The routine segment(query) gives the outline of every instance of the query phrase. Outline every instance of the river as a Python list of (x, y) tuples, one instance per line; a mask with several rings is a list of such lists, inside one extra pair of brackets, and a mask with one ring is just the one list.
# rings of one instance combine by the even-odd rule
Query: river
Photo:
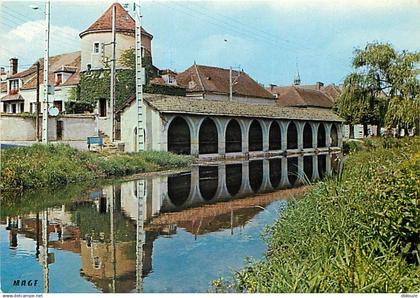
[(151, 176), (136, 180), (108, 182), (86, 189), (74, 186), (55, 191), (39, 191), (16, 199), (16, 203), (3, 205), (0, 221), (1, 279), (1, 290), (6, 293), (41, 292), (61, 293), (94, 292), (206, 292), (211, 288), (211, 281), (221, 277), (227, 278), (244, 266), (246, 257), (258, 259), (264, 255), (266, 245), (261, 236), (266, 226), (272, 224), (287, 206), (288, 200), (299, 196), (305, 189), (299, 185), (332, 174), (337, 164), (337, 156), (326, 154), (219, 163), (195, 166), (189, 171), (175, 174)]

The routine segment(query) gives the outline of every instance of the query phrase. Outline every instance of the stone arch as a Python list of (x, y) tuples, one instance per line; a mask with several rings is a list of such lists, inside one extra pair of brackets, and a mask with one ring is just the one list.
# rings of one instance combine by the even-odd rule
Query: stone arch
[(263, 160), (254, 160), (249, 162), (249, 183), (251, 187), (251, 188), (254, 192), (258, 192), (262, 185), (263, 179)]
[(289, 123), (287, 129), (287, 149), (297, 149), (298, 147), (298, 140), (297, 129), (296, 124), (292, 121), (290, 122)]
[(338, 133), (336, 124), (332, 124), (331, 129), (331, 146), (334, 147), (338, 146)]
[(326, 147), (326, 129), (323, 123), (320, 123), (318, 127), (317, 136), (317, 147), (319, 148)]
[(171, 202), (177, 207), (181, 206), (188, 200), (191, 190), (191, 173), (184, 173), (182, 174), (178, 174), (173, 176), (169, 176), (167, 184), (168, 186), (168, 196)]
[(228, 123), (226, 127), (225, 138), (225, 149), (227, 153), (232, 152), (241, 152), (242, 150), (242, 133), (240, 125), (237, 120), (233, 119), (231, 119)]
[(305, 123), (303, 131), (303, 148), (311, 148), (313, 147), (312, 140), (312, 129), (309, 123)]
[(270, 126), (269, 133), (269, 150), (280, 150), (281, 148), (281, 132), (280, 127), (277, 121), (273, 121)]
[(242, 164), (227, 164), (225, 170), (225, 179), (226, 187), (228, 191), (231, 196), (234, 196), (239, 193), (240, 190), (242, 185)]
[(263, 132), (261, 124), (256, 120), (253, 120), (249, 128), (248, 137), (249, 147), (249, 151), (262, 151), (263, 149)]
[(218, 134), (217, 127), (215, 123), (212, 119), (207, 117), (202, 122), (199, 129), (199, 154), (205, 154), (218, 153)]
[(282, 160), (279, 158), (269, 159), (269, 175), (270, 181), (272, 188), (276, 188), (280, 185), (281, 179), (281, 175), (282, 173), (281, 168), (281, 164)]
[(191, 154), (191, 131), (187, 121), (182, 117), (176, 116), (178, 117), (173, 118), (169, 124), (167, 136), (167, 143), (169, 152), (173, 152), (179, 154)]
[(199, 189), (201, 196), (205, 201), (209, 201), (213, 199), (217, 192), (218, 188), (218, 167), (216, 166), (200, 166), (199, 169)]

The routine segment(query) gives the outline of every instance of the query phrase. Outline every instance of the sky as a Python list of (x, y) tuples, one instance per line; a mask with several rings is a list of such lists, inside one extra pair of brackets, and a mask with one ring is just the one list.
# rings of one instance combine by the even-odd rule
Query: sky
[[(242, 69), (257, 81), (264, 84), (290, 85), (298, 69), (303, 84), (313, 84), (317, 82), (340, 84), (352, 70), (351, 59), (355, 49), (364, 47), (368, 41), (390, 42), (397, 50), (420, 51), (420, 0), (289, 0), (267, 1), (160, 1), (141, 1), (143, 27), (154, 36), (152, 43), (153, 64), (162, 69), (168, 68), (181, 72), (194, 63), (229, 68)], [(40, 1), (0, 1), (0, 66), (8, 68), (8, 59), (13, 56), (19, 58), (19, 71), (27, 68), (39, 57), (43, 57), (44, 41), (44, 3)], [(51, 32), (50, 51), (51, 55), (80, 50), (80, 41), (78, 34), (90, 26), (114, 1), (67, 1), (51, 0)], [(32, 9), (30, 5), (39, 5), (39, 10)]]

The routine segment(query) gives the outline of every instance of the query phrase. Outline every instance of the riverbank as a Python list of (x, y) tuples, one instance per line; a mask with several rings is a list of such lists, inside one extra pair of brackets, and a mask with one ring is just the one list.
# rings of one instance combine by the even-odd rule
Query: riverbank
[(78, 182), (92, 182), (98, 179), (117, 177), (140, 173), (152, 172), (187, 167), (193, 163), (194, 159), (188, 156), (182, 156), (166, 152), (158, 152), (152, 151), (137, 153), (123, 153), (111, 154), (80, 151), (61, 144), (55, 145), (45, 145), (37, 144), (30, 147), (23, 147), (1, 150), (1, 180), (0, 185), (3, 193), (20, 192), (31, 189), (36, 189), (45, 187), (54, 188), (65, 185)]
[(269, 230), (267, 236), (268, 248), (264, 259), (250, 264), (234, 276), (234, 280), (229, 286), (219, 280), (214, 282), (216, 290), (247, 292), (420, 292), (420, 220), (419, 204), (420, 190), (420, 137), (409, 139), (386, 139), (371, 140), (347, 156), (342, 173), (327, 181), (317, 183), (302, 199), (291, 201), (287, 209), (282, 212), (281, 216)]

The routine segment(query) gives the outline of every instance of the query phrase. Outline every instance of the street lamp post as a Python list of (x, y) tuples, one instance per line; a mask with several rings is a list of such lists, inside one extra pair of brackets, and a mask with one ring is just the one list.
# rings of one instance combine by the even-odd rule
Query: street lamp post
[(50, 1), (46, 0), (45, 7), (45, 19), (46, 23), (45, 32), (45, 41), (44, 64), (44, 99), (43, 103), (42, 126), (42, 143), (47, 144), (48, 142), (48, 119), (49, 97), (48, 91), (49, 75), (49, 50), (50, 28)]
[[(48, 142), (48, 119), (49, 97), (49, 90), (48, 86), (49, 80), (49, 51), (50, 29), (50, 1), (46, 0), (45, 5), (45, 20), (46, 24), (45, 31), (45, 36), (44, 59), (44, 66), (43, 70), (44, 76), (43, 91), (44, 95), (43, 102), (42, 125), (42, 143), (47, 144)], [(40, 8), (36, 5), (29, 5), (33, 10), (37, 10)], [(38, 110), (39, 112), (38, 103), (38, 91), (37, 94), (37, 122), (38, 120)], [(37, 77), (37, 90), (39, 90), (39, 81)], [(39, 70), (37, 74), (39, 78)], [(38, 65), (38, 71), (39, 69), (39, 62)], [(38, 138), (38, 131), (37, 136)]]

